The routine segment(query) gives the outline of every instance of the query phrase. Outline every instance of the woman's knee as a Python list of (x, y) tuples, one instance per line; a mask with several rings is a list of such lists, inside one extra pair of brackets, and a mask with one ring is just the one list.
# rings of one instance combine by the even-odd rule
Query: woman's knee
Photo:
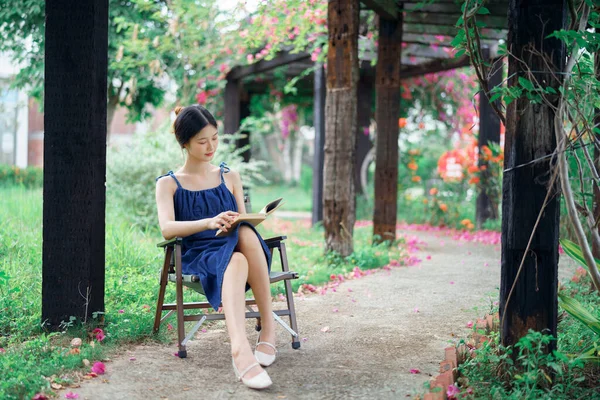
[(232, 267), (236, 269), (243, 269), (247, 270), (248, 268), (248, 262), (245, 256), (240, 252), (234, 252), (230, 260), (229, 267)]
[(246, 225), (242, 225), (239, 230), (239, 243), (241, 246), (248, 245), (255, 245), (258, 243), (258, 239), (256, 234), (254, 230), (248, 226)]

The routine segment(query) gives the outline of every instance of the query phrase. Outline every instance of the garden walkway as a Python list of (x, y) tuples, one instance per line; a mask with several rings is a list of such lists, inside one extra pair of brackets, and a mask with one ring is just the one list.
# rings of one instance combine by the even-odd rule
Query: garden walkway
[[(391, 399), (408, 398), (420, 392), (424, 382), (437, 373), (447, 345), (468, 334), (467, 322), (485, 314), (498, 292), (500, 264), (499, 245), (459, 241), (435, 232), (402, 231), (405, 236), (416, 236), (422, 243), (415, 255), (423, 260), (411, 267), (396, 267), (342, 283), (337, 290), (324, 295), (312, 294), (297, 299), (296, 305), (303, 343), (300, 350), (292, 350), (288, 343), (290, 337), (281, 329), (279, 333), (279, 354), (277, 363), (268, 370), (275, 384), (266, 392), (255, 392), (236, 382), (231, 366), (226, 331), (221, 321), (188, 344), (188, 359), (174, 357), (175, 346), (146, 345), (126, 348), (106, 364), (107, 374), (84, 383), (81, 388), (72, 390), (83, 399), (191, 399), (195, 398), (236, 399), (319, 399), (362, 398)], [(254, 341), (253, 323), (248, 322), (248, 333)]]

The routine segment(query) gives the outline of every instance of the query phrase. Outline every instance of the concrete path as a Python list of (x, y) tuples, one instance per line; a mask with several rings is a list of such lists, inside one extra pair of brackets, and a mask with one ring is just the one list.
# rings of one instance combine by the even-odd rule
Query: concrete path
[[(298, 320), (303, 340), (301, 350), (293, 350), (289, 344), (289, 335), (281, 328), (279, 334), (279, 359), (268, 371), (275, 384), (264, 392), (256, 392), (235, 381), (224, 323), (218, 322), (188, 345), (188, 359), (179, 359), (173, 355), (177, 346), (138, 346), (125, 349), (106, 363), (107, 375), (83, 383), (81, 388), (72, 390), (83, 399), (195, 399), (200, 398), (223, 399), (391, 399), (408, 398), (420, 392), (425, 381), (438, 372), (439, 363), (444, 357), (444, 348), (468, 333), (467, 322), (485, 314), (498, 295), (500, 254), (497, 246), (455, 241), (449, 237), (428, 232), (404, 232), (410, 236), (415, 235), (424, 242), (417, 256), (423, 260), (419, 265), (408, 267), (397, 267), (343, 283), (335, 293), (309, 295), (296, 301)], [(252, 321), (247, 322), (250, 341), (256, 340)], [(410, 369), (420, 369), (420, 374), (411, 374)]]

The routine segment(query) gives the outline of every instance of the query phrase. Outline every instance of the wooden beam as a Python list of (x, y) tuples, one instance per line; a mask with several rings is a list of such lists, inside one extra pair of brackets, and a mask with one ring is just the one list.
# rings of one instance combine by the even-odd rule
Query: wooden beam
[[(416, 23), (405, 23), (403, 31), (404, 34), (410, 33), (415, 34), (419, 34), (441, 35), (455, 37), (457, 29), (455, 26), (439, 25), (428, 25)], [(506, 39), (507, 35), (507, 31), (504, 29), (492, 29), (486, 28), (481, 30), (481, 37), (484, 39), (491, 39), (495, 40)]]
[(449, 70), (462, 67), (469, 66), (470, 64), (470, 60), (468, 56), (462, 56), (459, 58), (455, 58), (444, 60), (436, 60), (426, 64), (415, 65), (401, 69), (400, 76), (402, 80), (411, 77)]
[[(411, 13), (407, 13), (405, 19), (407, 24), (417, 24), (425, 26), (435, 25), (439, 25), (452, 27), (456, 30), (455, 26), (459, 18), (463, 14), (459, 13), (455, 14), (428, 13), (415, 12)], [(477, 17), (477, 21), (483, 23), (487, 28), (496, 29), (507, 29), (507, 21), (506, 16), (495, 16), (487, 14), (489, 15), (480, 15)]]
[(398, 9), (396, 5), (394, 0), (361, 0), (362, 3), (369, 9), (373, 11), (383, 18), (388, 19), (394, 20), (398, 18)]
[(296, 53), (292, 54), (287, 52), (281, 54), (270, 60), (262, 60), (256, 63), (246, 66), (240, 67), (242, 66), (235, 67), (228, 73), (227, 78), (229, 80), (236, 80), (241, 79), (250, 75), (256, 74), (272, 70), (272, 69), (295, 62), (300, 61), (310, 60), (310, 54), (306, 53)]
[[(404, 9), (409, 13), (429, 13), (452, 14), (461, 14), (461, 4), (454, 3), (443, 3), (435, 2), (437, 3), (424, 4), (422, 0), (419, 2), (410, 2), (404, 3)], [(500, 16), (506, 18), (508, 10), (508, 2), (503, 3), (491, 4), (486, 4), (485, 7), (490, 11), (490, 15), (495, 16)]]

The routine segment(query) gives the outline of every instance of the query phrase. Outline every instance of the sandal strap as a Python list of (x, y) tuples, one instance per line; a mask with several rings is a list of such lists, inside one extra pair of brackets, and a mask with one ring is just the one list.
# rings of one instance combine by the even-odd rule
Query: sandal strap
[(242, 377), (247, 373), (253, 368), (261, 365), (257, 362), (252, 364), (243, 370), (240, 374), (240, 378), (244, 378)]
[(276, 347), (272, 344), (268, 342), (259, 342), (258, 341), (257, 346), (263, 344), (261, 345), (265, 345), (271, 347), (276, 353), (278, 352)]

